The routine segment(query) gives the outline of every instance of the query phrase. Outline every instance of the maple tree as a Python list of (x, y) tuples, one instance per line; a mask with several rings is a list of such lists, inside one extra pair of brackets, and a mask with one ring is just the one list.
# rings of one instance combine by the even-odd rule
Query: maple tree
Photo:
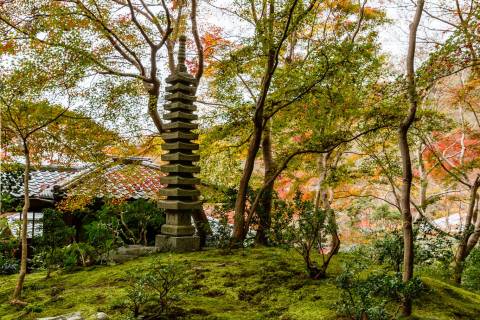
[(66, 72), (61, 63), (56, 65), (50, 63), (49, 68), (41, 68), (36, 64), (40, 61), (22, 58), (12, 70), (8, 70), (0, 77), (0, 103), (2, 119), (1, 141), (3, 150), (13, 156), (21, 155), (24, 161), (23, 184), (24, 198), (23, 202), (21, 235), (22, 251), (19, 278), (12, 299), (12, 303), (23, 304), (20, 299), (27, 270), (27, 216), (30, 204), (30, 196), (29, 183), (31, 166), (36, 163), (41, 164), (50, 157), (53, 164), (70, 164), (72, 160), (89, 161), (100, 161), (104, 156), (102, 149), (119, 138), (116, 135), (69, 106), (56, 105), (47, 100), (48, 93), (52, 94), (62, 89), (66, 90), (75, 83), (78, 75), (74, 72)]
[[(327, 152), (329, 148), (339, 143), (340, 137), (348, 137), (349, 133), (329, 132), (327, 128), (333, 128), (344, 119), (336, 113), (351, 110), (343, 114), (353, 116), (357, 100), (362, 98), (361, 90), (374, 84), (381, 59), (375, 59), (374, 26), (383, 23), (383, 13), (370, 9), (365, 15), (365, 6), (342, 6), (334, 3), (322, 4), (314, 1), (308, 4), (287, 3), (284, 7), (268, 9), (252, 2), (251, 9), (242, 11), (242, 18), (259, 27), (251, 42), (246, 42), (240, 46), (233, 44), (231, 51), (223, 50), (225, 58), (214, 64), (217, 69), (211, 85), (214, 100), (222, 104), (213, 115), (228, 118), (227, 124), (218, 135), (238, 145), (239, 149), (248, 143), (247, 158), (239, 185), (235, 211), (236, 220), (234, 235), (235, 242), (241, 241), (245, 236), (258, 202), (262, 199), (265, 217), (259, 216), (264, 225), (259, 230), (268, 229), (269, 205), (275, 179), (297, 155)], [(261, 192), (266, 194), (253, 201), (252, 208), (246, 208), (246, 193), (251, 179), (256, 156), (261, 146), (265, 170)], [(290, 28), (288, 19), (282, 24), (269, 25), (270, 31), (263, 31), (276, 13), (284, 16), (283, 12), (294, 21)], [(294, 148), (291, 155), (288, 148), (298, 146), (298, 141), (290, 141), (292, 136), (301, 138), (303, 148)], [(366, 87), (352, 85), (356, 76), (365, 79)], [(327, 114), (332, 117), (338, 116), (338, 122), (333, 121), (325, 123), (320, 120)], [(349, 29), (339, 31), (333, 27), (348, 22)], [(333, 98), (331, 109), (323, 109), (319, 106), (330, 102)], [(279, 140), (283, 147), (275, 152)], [(331, 26), (333, 31), (326, 34), (325, 29)], [(331, 12), (327, 19), (321, 14)], [(350, 119), (351, 124), (361, 124)], [(265, 69), (258, 68), (265, 63)], [(297, 118), (296, 114), (306, 114)], [(255, 112), (250, 111), (253, 104)], [(269, 67), (268, 61), (274, 64)]]
[[(245, 246), (253, 235), (255, 246), (275, 245), (271, 236), (277, 226), (272, 219), (282, 202), (288, 207), (290, 201), (312, 201), (311, 213), (322, 213), (322, 222), (329, 221), (314, 231), (330, 246), (318, 248), (323, 260), (318, 266), (308, 257), (315, 248), (316, 239), (297, 239), (295, 246), (308, 243), (307, 268), (316, 272), (314, 278), (325, 277), (330, 262), (345, 244), (367, 243), (370, 239), (357, 230), (377, 227), (386, 232), (397, 232), (403, 256), (395, 265), (395, 271), (403, 273), (403, 285), (408, 286), (415, 281), (417, 245), (414, 226), (422, 224), (453, 242), (452, 279), (461, 286), (465, 266), (480, 241), (479, 162), (480, 135), (479, 2), (471, 0), (415, 1), (396, 9), (408, 16), (408, 46), (394, 48), (406, 57), (397, 65), (392, 65), (394, 59), (382, 49), (384, 31), (399, 20), (388, 16), (391, 9), (382, 3), (349, 0), (307, 1), (242, 0), (233, 2), (211, 1), (78, 0), (68, 1), (5, 1), (0, 4), (0, 31), (6, 36), (0, 40), (1, 66), (7, 65), (1, 77), (2, 137), (2, 151), (25, 157), (25, 178), (31, 166), (45, 161), (70, 165), (79, 160), (97, 162), (107, 155), (147, 155), (159, 161), (161, 149), (163, 85), (162, 78), (175, 70), (174, 49), (181, 34), (188, 34), (186, 65), (196, 80), (200, 119), (199, 133), (202, 200), (212, 207), (221, 201), (225, 206), (226, 222), (233, 222), (229, 243), (230, 249)], [(209, 230), (205, 211), (193, 212), (197, 231), (205, 244)], [(434, 221), (458, 212), (462, 226), (455, 230), (448, 230)], [(403, 316), (412, 315), (412, 296), (401, 295)], [(24, 215), (28, 210), (28, 182), (26, 178), (25, 188)], [(293, 225), (304, 218), (293, 212)], [(81, 208), (86, 202), (77, 199), (71, 203)], [(14, 294), (14, 301), (19, 302), (21, 286)], [(20, 281), (26, 275), (23, 258)], [(217, 20), (221, 15), (230, 21), (224, 23)]]

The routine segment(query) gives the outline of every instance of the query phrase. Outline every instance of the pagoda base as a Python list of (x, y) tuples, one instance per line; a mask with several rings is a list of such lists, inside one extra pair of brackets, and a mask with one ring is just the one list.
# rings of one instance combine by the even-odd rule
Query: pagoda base
[(192, 235), (190, 236), (173, 236), (162, 234), (156, 235), (155, 242), (155, 247), (160, 251), (184, 252), (197, 251), (200, 249), (200, 237)]

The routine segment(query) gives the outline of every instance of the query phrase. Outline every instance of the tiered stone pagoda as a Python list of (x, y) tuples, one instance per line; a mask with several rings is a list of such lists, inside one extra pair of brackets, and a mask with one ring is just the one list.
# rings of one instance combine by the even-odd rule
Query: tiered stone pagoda
[(193, 210), (201, 209), (201, 203), (198, 199), (200, 193), (195, 186), (200, 180), (194, 177), (194, 173), (198, 173), (201, 169), (192, 163), (199, 161), (199, 155), (193, 153), (194, 150), (198, 150), (199, 146), (191, 140), (198, 140), (198, 134), (191, 131), (198, 128), (198, 124), (192, 123), (193, 120), (197, 120), (198, 116), (192, 113), (197, 110), (193, 103), (196, 99), (195, 95), (196, 81), (187, 71), (185, 64), (185, 48), (186, 36), (179, 37), (178, 62), (175, 72), (165, 80), (170, 85), (165, 88), (167, 92), (165, 110), (170, 111), (162, 117), (171, 122), (164, 124), (165, 131), (161, 136), (165, 142), (161, 147), (168, 152), (160, 158), (169, 163), (161, 166), (161, 171), (168, 174), (160, 179), (161, 183), (167, 185), (166, 188), (160, 190), (160, 195), (167, 198), (159, 201), (159, 206), (166, 211), (166, 222), (161, 229), (161, 234), (156, 236), (156, 245), (160, 250), (183, 251), (199, 250), (199, 238), (194, 235), (195, 229), (191, 222), (191, 215)]

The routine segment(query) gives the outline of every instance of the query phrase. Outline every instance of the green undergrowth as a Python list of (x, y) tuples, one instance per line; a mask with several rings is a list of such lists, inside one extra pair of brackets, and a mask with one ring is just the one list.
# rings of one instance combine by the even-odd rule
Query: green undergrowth
[[(307, 277), (302, 262), (295, 252), (272, 248), (257, 248), (236, 251), (229, 255), (223, 255), (219, 250), (208, 250), (200, 252), (183, 254), (173, 254), (163, 253), (154, 255), (166, 261), (172, 260), (187, 265), (192, 272), (191, 290), (183, 296), (180, 306), (184, 311), (185, 318), (193, 319), (339, 319), (332, 306), (341, 294), (335, 286), (334, 279), (340, 273), (342, 261), (353, 258), (347, 254), (343, 254), (333, 260), (329, 269), (329, 278), (322, 280), (311, 280)], [(24, 296), (29, 305), (23, 308), (12, 306), (8, 302), (15, 283), (16, 276), (0, 276), (0, 319), (32, 319), (80, 311), (84, 317), (88, 318), (101, 311), (107, 313), (111, 319), (120, 319), (125, 310), (121, 307), (125, 299), (127, 285), (125, 275), (127, 271), (139, 268), (147, 268), (154, 257), (148, 256), (121, 264), (112, 266), (94, 266), (70, 273), (60, 272), (54, 273), (50, 279), (45, 279), (45, 272), (30, 273), (26, 279)], [(433, 278), (421, 278), (428, 289), (415, 303), (413, 319), (480, 319), (480, 295), (451, 285)]]

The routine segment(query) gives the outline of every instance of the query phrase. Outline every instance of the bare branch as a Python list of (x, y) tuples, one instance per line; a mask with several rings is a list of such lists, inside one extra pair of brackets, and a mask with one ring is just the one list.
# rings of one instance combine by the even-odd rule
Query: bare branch
[(197, 80), (197, 86), (203, 74), (204, 68), (204, 56), (203, 47), (199, 36), (196, 17), (197, 11), (197, 0), (192, 0), (191, 7), (191, 24), (192, 32), (194, 39), (197, 51), (198, 61), (198, 67), (197, 71), (195, 75), (195, 79)]

